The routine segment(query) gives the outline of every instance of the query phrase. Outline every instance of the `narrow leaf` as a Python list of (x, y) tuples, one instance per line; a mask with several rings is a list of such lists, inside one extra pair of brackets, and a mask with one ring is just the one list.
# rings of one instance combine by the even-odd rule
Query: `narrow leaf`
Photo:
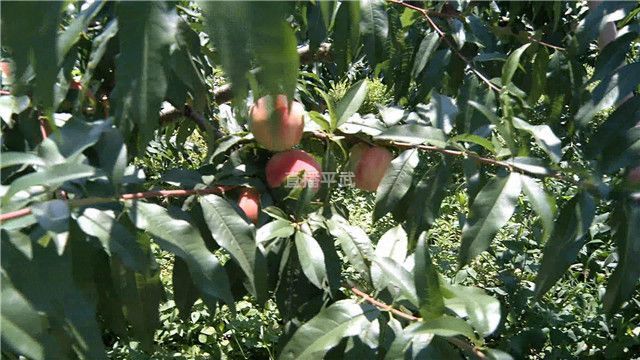
[(554, 230), (546, 244), (544, 250), (541, 266), (535, 281), (535, 288), (536, 296), (539, 297), (546, 293), (564, 273), (575, 260), (580, 250), (586, 241), (589, 235), (589, 229), (594, 218), (595, 212), (595, 203), (593, 198), (587, 192), (581, 192), (576, 195), (563, 206), (555, 223)]
[(242, 269), (251, 284), (253, 295), (262, 300), (266, 293), (266, 261), (256, 242), (253, 227), (247, 224), (228, 202), (219, 196), (211, 194), (200, 198), (199, 202), (203, 210), (205, 220), (216, 242), (222, 247), (229, 252), (232, 257)]
[(513, 213), (521, 190), (521, 182), (520, 175), (514, 172), (506, 176), (497, 176), (488, 183), (482, 189), (477, 195), (471, 205), (468, 217), (462, 231), (462, 243), (460, 248), (459, 261), (460, 264), (467, 264), (476, 256), (489, 247), (490, 242), (501, 227), (505, 225)]
[(144, 202), (136, 202), (128, 213), (138, 228), (145, 230), (150, 233), (162, 248), (175, 254), (180, 257), (187, 263), (192, 279), (202, 293), (204, 299), (210, 307), (214, 308), (218, 299), (230, 304), (234, 303), (230, 289), (226, 273), (220, 264), (216, 256), (207, 249), (203, 239), (198, 230), (187, 221), (170, 214), (166, 209), (158, 205)]
[(386, 214), (394, 209), (399, 202), (407, 192), (411, 186), (414, 171), (419, 162), (418, 151), (414, 149), (410, 149), (405, 151), (392, 161), (383, 178), (379, 186), (376, 195), (374, 214), (374, 221), (381, 218)]
[(323, 358), (326, 353), (344, 338), (361, 334), (371, 322), (378, 316), (379, 312), (375, 307), (367, 304), (356, 304), (353, 300), (347, 299), (339, 301), (324, 309), (313, 318), (298, 329), (287, 343), (280, 354), (279, 359), (300, 359)]

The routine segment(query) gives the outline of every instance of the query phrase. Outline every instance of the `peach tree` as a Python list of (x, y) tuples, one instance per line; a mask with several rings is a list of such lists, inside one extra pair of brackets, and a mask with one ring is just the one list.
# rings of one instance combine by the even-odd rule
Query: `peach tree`
[[(596, 223), (615, 239), (607, 266), (612, 269), (601, 298), (601, 311), (611, 317), (623, 308), (637, 306), (640, 208), (640, 51), (638, 45), (640, 8), (636, 2), (446, 2), (388, 0), (316, 1), (277, 2), (105, 2), (2, 2), (1, 178), (2, 357), (38, 359), (105, 358), (105, 336), (139, 341), (143, 349), (152, 353), (164, 289), (153, 246), (174, 255), (171, 292), (181, 314), (188, 314), (198, 298), (213, 312), (249, 296), (255, 303), (276, 302), (283, 328), (275, 356), (282, 359), (341, 358), (512, 358), (492, 342), (506, 322), (504, 304), (478, 286), (463, 286), (436, 265), (429, 231), (439, 218), (444, 197), (454, 195), (468, 208), (459, 218), (457, 269), (472, 266), (479, 256), (493, 252), (492, 241), (513, 216), (530, 218), (536, 229), (526, 236), (545, 245), (529, 297), (534, 301), (547, 294), (590, 244)], [(375, 193), (374, 221), (390, 218), (397, 224), (377, 239), (351, 223), (349, 209), (332, 195), (344, 185)], [(193, 133), (203, 138), (199, 161), (175, 163), (153, 179), (136, 162), (160, 140), (180, 150)], [(366, 104), (369, 89), (376, 81), (389, 99)], [(342, 82), (348, 85), (339, 96), (329, 94), (329, 87)]]

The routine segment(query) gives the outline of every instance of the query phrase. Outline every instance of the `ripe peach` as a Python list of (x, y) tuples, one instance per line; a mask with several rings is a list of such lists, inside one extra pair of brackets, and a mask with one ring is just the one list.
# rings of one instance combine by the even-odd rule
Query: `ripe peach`
[(627, 181), (631, 184), (633, 185), (640, 184), (640, 166), (636, 166), (636, 167), (629, 170), (628, 169), (627, 176)]
[[(355, 184), (357, 188), (368, 191), (376, 191), (389, 165), (393, 159), (392, 153), (384, 147), (376, 146), (367, 148), (363, 152), (361, 148), (352, 150), (352, 156), (360, 157), (356, 161), (354, 169), (355, 175)], [(362, 152), (358, 154), (361, 150)]]
[(243, 211), (249, 220), (250, 220), (257, 225), (260, 212), (260, 195), (255, 189), (251, 188), (246, 188), (241, 191), (238, 200), (238, 205)]
[(303, 184), (310, 186), (316, 191), (319, 189), (321, 177), (321, 167), (313, 157), (304, 151), (300, 150), (288, 150), (274, 155), (268, 162), (266, 166), (266, 177), (269, 187), (274, 188), (282, 186), (289, 176), (297, 177), (303, 171)]
[(257, 142), (268, 150), (275, 151), (281, 151), (289, 149), (300, 143), (302, 137), (304, 126), (304, 108), (301, 103), (293, 101), (290, 108), (288, 100), (285, 95), (278, 95), (274, 100), (272, 96), (265, 96), (261, 98), (254, 104), (250, 110), (250, 128)]

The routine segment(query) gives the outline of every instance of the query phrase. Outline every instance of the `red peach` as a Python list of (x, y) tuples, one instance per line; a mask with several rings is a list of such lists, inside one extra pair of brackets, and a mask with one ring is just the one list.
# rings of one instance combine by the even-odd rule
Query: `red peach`
[(285, 95), (278, 95), (274, 101), (273, 96), (266, 96), (259, 99), (252, 107), (250, 111), (250, 128), (257, 142), (268, 150), (275, 151), (281, 151), (289, 149), (300, 143), (302, 137), (304, 126), (304, 108), (301, 103), (293, 101), (290, 108), (288, 100)]
[(321, 177), (321, 167), (313, 157), (304, 151), (300, 150), (288, 150), (274, 155), (268, 162), (266, 166), (266, 176), (269, 187), (274, 188), (281, 187), (289, 176), (298, 176), (300, 172), (304, 172), (303, 178), (305, 183), (312, 186), (315, 191), (319, 189)]
[(257, 225), (260, 212), (260, 195), (255, 189), (251, 188), (246, 188), (241, 191), (238, 200), (238, 205), (243, 211), (249, 220), (250, 220)]
[(376, 191), (380, 183), (384, 176), (389, 165), (393, 159), (392, 153), (384, 147), (375, 146), (368, 149), (361, 154), (358, 162), (355, 168), (355, 183), (357, 188), (368, 191)]

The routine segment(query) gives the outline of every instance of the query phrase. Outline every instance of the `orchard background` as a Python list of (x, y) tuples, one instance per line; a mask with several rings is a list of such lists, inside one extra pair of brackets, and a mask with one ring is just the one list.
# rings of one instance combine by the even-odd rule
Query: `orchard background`
[[(636, 358), (640, 353), (640, 126), (640, 5), (634, 1), (579, 2), (431, 1), (354, 1), (226, 2), (81, 2), (1, 2), (2, 80), (1, 98), (1, 236), (2, 357), (9, 359), (322, 358), (383, 359)], [(356, 187), (323, 180), (329, 174), (352, 174)]]

